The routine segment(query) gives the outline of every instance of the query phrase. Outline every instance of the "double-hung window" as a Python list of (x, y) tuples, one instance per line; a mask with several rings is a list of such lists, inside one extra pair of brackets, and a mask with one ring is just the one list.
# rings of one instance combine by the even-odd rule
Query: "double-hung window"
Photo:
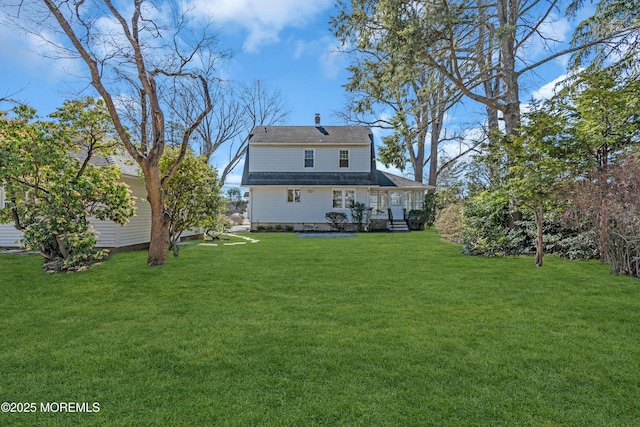
[(315, 161), (315, 150), (311, 149), (305, 149), (304, 152), (304, 168), (314, 168), (315, 164), (314, 159)]
[(287, 202), (290, 203), (300, 203), (300, 199), (301, 191), (300, 189), (288, 189), (287, 192)]
[(332, 207), (338, 209), (348, 208), (352, 207), (355, 202), (355, 190), (333, 190), (332, 195)]
[(349, 166), (349, 150), (339, 150), (339, 167), (342, 168), (348, 168)]

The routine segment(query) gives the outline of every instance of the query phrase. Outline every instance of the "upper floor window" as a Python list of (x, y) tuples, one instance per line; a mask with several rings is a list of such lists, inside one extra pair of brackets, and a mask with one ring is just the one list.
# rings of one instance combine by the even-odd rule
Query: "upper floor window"
[(304, 152), (304, 167), (307, 168), (314, 168), (314, 163), (315, 151), (312, 149), (305, 149)]
[(339, 150), (339, 167), (342, 168), (348, 168), (349, 166), (349, 150)]

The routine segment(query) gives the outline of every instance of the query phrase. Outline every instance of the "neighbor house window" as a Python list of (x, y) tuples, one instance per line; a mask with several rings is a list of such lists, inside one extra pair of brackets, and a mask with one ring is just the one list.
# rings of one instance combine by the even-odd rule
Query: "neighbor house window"
[(298, 203), (300, 202), (300, 198), (301, 190), (299, 189), (288, 189), (287, 192), (287, 202), (290, 203)]
[(339, 150), (339, 167), (342, 168), (348, 168), (349, 166), (349, 150)]
[(348, 208), (352, 207), (355, 202), (355, 190), (333, 190), (332, 195), (333, 193), (332, 200), (332, 207), (340, 209), (344, 208)]
[(304, 167), (307, 168), (314, 168), (314, 155), (315, 153), (313, 149), (305, 149), (304, 152)]

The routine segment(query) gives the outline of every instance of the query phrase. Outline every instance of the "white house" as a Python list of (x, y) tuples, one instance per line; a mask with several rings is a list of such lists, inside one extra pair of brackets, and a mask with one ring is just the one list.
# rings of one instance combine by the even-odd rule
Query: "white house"
[[(104, 166), (114, 164), (121, 169), (121, 180), (128, 185), (135, 200), (135, 213), (124, 226), (108, 220), (89, 219), (97, 234), (97, 247), (106, 248), (142, 247), (148, 245), (150, 239), (151, 217), (151, 210), (149, 205), (146, 201), (146, 190), (143, 180), (139, 177), (138, 168), (133, 159), (123, 156), (93, 156), (90, 162), (97, 166)], [(11, 224), (0, 224), (0, 248), (15, 248), (20, 247), (20, 241), (21, 233)], [(4, 207), (6, 202), (3, 188), (0, 185), (0, 207)], [(189, 235), (197, 234), (197, 231), (183, 233)]]
[(355, 202), (360, 202), (371, 208), (371, 223), (374, 229), (406, 230), (405, 215), (409, 210), (422, 208), (427, 185), (377, 170), (372, 132), (369, 128), (360, 126), (320, 126), (318, 114), (315, 126), (263, 126), (254, 128), (250, 135), (241, 185), (249, 189), (249, 217), (252, 231), (261, 226), (291, 226), (296, 230), (329, 230), (330, 226), (325, 216), (328, 211), (344, 212), (350, 218), (350, 206)]

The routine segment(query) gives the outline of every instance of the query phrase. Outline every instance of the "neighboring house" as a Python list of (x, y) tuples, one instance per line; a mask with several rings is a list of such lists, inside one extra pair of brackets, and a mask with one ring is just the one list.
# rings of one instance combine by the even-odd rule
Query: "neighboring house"
[[(142, 247), (147, 246), (150, 240), (151, 216), (151, 210), (149, 205), (146, 201), (146, 189), (143, 181), (138, 173), (139, 169), (136, 163), (127, 156), (93, 156), (90, 162), (97, 166), (117, 165), (121, 171), (121, 180), (128, 185), (135, 200), (135, 213), (125, 225), (120, 225), (110, 220), (100, 220), (93, 218), (89, 220), (97, 233), (97, 247), (104, 248)], [(0, 224), (0, 247), (9, 248), (20, 247), (21, 232), (11, 224)], [(4, 191), (0, 186), (0, 207), (4, 207), (6, 202)], [(197, 232), (185, 232), (184, 235), (190, 235), (197, 234)]]
[(406, 230), (405, 215), (409, 210), (422, 208), (427, 185), (377, 170), (372, 132), (369, 128), (358, 126), (321, 126), (316, 115), (316, 126), (262, 126), (254, 128), (250, 135), (241, 186), (249, 188), (249, 219), (252, 231), (262, 226), (291, 226), (296, 230), (329, 230), (330, 226), (324, 215), (328, 212), (344, 212), (351, 221), (350, 206), (355, 202), (360, 202), (371, 208), (371, 226), (375, 229)]

